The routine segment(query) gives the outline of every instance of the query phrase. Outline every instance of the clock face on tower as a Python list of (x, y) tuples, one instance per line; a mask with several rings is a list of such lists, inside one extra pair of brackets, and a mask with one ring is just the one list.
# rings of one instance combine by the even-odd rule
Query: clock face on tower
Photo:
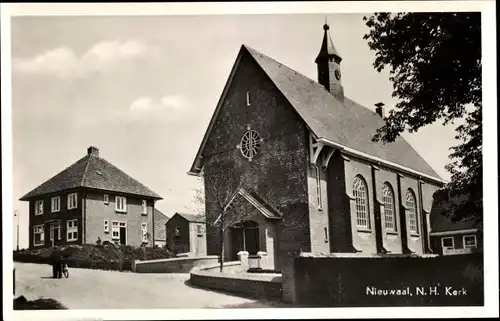
[(337, 69), (334, 71), (336, 79), (339, 80), (340, 80), (341, 76), (340, 70), (338, 69)]

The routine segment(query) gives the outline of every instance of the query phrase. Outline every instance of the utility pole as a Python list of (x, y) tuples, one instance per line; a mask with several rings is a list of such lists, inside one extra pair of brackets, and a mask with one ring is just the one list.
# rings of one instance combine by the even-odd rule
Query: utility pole
[(18, 252), (19, 250), (19, 219), (20, 219), (19, 215), (19, 211), (16, 209), (14, 213), (14, 217), (18, 218), (17, 219), (17, 237), (16, 248)]

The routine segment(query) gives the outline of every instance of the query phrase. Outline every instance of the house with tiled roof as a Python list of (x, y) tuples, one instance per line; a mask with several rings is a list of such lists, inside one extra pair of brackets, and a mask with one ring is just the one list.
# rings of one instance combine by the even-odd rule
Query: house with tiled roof
[(458, 220), (453, 220), (453, 207), (466, 200), (466, 195), (452, 197), (444, 190), (440, 190), (434, 194), (434, 202), (431, 213), (429, 231), (431, 248), (434, 253), (441, 255), (456, 255), (467, 254), (475, 252), (482, 252), (483, 248), (483, 236), (476, 221), (468, 219)]
[(103, 158), (99, 156), (99, 149), (92, 146), (87, 149), (86, 155), (53, 177), (23, 196), (20, 200), (29, 202), (29, 240), (30, 248), (69, 244), (76, 244), (95, 243), (99, 240), (113, 242), (117, 244), (138, 246), (146, 243), (150, 246), (154, 244), (155, 234), (154, 224), (155, 202), (163, 198)]
[(198, 214), (177, 212), (168, 220), (165, 226), (167, 237), (167, 248), (177, 254), (185, 254), (191, 256), (206, 256), (206, 247), (205, 216), (202, 214)]
[(303, 252), (326, 253), (344, 252), (370, 254), (381, 253), (412, 253), (419, 255), (430, 252), (427, 225), (432, 204), (432, 195), (445, 182), (402, 136), (393, 143), (372, 142), (373, 135), (384, 123), (384, 109), (381, 103), (374, 108), (363, 106), (348, 97), (345, 92), (364, 89), (342, 87), (341, 56), (329, 35), (329, 26), (325, 24), (319, 54), (311, 59), (317, 66), (317, 80), (311, 79), (246, 45), (242, 45), (188, 174), (204, 177), (206, 195), (207, 251), (209, 255), (218, 255), (220, 247), (220, 232), (216, 222), (221, 215), (220, 210), (210, 205), (221, 196), (213, 182), (219, 182), (218, 176), (227, 175), (247, 182), (238, 195), (256, 207), (253, 216), (225, 211), (225, 215), (239, 215), (244, 225), (237, 222), (224, 232), (225, 260), (235, 260), (242, 251), (251, 254), (266, 253), (267, 268), (278, 270), (290, 263), (296, 253)]

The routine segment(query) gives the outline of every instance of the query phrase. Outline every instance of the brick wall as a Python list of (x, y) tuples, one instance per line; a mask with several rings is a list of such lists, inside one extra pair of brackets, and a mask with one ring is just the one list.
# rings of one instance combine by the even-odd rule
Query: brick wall
[(350, 214), (350, 201), (346, 193), (345, 184), (346, 186), (346, 179), (344, 174), (345, 170), (344, 160), (337, 151), (331, 158), (327, 172), (328, 176), (328, 212), (330, 224), (330, 248), (331, 252), (350, 252), (353, 250), (351, 221)]
[[(99, 191), (88, 191), (85, 196), (86, 202), (85, 214), (86, 232), (86, 239), (85, 243), (95, 243), (99, 237), (104, 241), (112, 241), (112, 221), (126, 222), (127, 227), (126, 230), (127, 245), (140, 246), (142, 242), (142, 236), (141, 223), (147, 223), (147, 228), (152, 237), (153, 228), (152, 207), (152, 201), (148, 200), (147, 215), (142, 215), (142, 199), (120, 194), (117, 195), (127, 197), (127, 213), (116, 212), (115, 207), (115, 193), (106, 193)], [(109, 220), (109, 232), (104, 232), (104, 220)], [(109, 203), (104, 205), (104, 194), (109, 194)], [(153, 246), (154, 241), (150, 240), (149, 246)]]
[[(381, 251), (381, 246), (390, 253), (402, 253), (404, 247), (408, 247), (412, 252), (420, 254), (428, 251), (425, 245), (428, 241), (427, 228), (427, 215), (430, 211), (433, 193), (438, 189), (438, 185), (428, 182), (422, 182), (421, 187), (417, 178), (401, 174), (396, 171), (381, 165), (375, 165), (350, 155), (346, 157), (337, 152), (331, 159), (328, 171), (329, 183), (328, 199), (329, 203), (331, 237), (332, 241), (331, 252), (349, 252), (351, 242), (355, 249), (364, 253), (376, 253)], [(366, 183), (368, 194), (368, 200), (370, 224), (370, 229), (357, 228), (356, 221), (355, 201), (353, 197), (353, 181), (356, 176), (361, 176)], [(385, 228), (385, 220), (383, 207), (382, 190), (384, 184), (389, 184), (394, 194), (395, 207), (396, 231), (390, 231)], [(415, 197), (419, 229), (419, 233), (409, 233), (409, 224), (406, 218), (405, 193), (409, 189), (413, 190)]]
[(162, 214), (161, 214), (157, 211), (155, 211), (154, 219), (155, 239), (155, 244), (162, 246), (166, 243), (166, 224), (168, 220), (168, 217)]
[[(307, 183), (309, 198), (309, 214), (310, 228), (311, 252), (316, 253), (327, 253), (330, 251), (329, 220), (328, 216), (329, 210), (328, 201), (327, 178), (327, 173), (321, 166), (317, 169), (315, 165), (309, 164), (307, 174)], [(318, 199), (318, 170), (319, 172), (320, 201)]]
[[(350, 157), (344, 159), (345, 191), (346, 195), (350, 198), (350, 209), (349, 207), (351, 225), (353, 238), (353, 245), (355, 249), (364, 253), (376, 253), (377, 249), (376, 244), (375, 215), (374, 211), (375, 207), (373, 188), (374, 183), (372, 175), (372, 168), (370, 164), (349, 156)], [(353, 182), (356, 176), (360, 176), (365, 181), (368, 192), (369, 227), (368, 229), (362, 228), (358, 228), (356, 220), (357, 219), (355, 201), (353, 197)]]
[[(254, 192), (269, 205), (285, 215), (277, 227), (279, 257), (282, 257), (290, 252), (309, 251), (310, 247), (307, 181), (307, 164), (308, 136), (303, 122), (284, 98), (279, 94), (273, 85), (250, 57), (245, 52), (239, 67), (236, 71), (232, 84), (229, 89), (204, 151), (204, 167), (205, 185), (209, 184), (210, 177), (215, 177), (222, 169), (238, 179), (242, 178), (246, 181), (249, 192)], [(258, 154), (249, 162), (236, 147), (249, 127), (257, 131), (264, 140)], [(219, 254), (219, 232), (207, 223), (207, 254)], [(212, 188), (205, 186), (207, 222), (211, 221), (219, 215), (212, 203), (214, 198), (208, 191)], [(250, 92), (251, 106), (246, 105), (246, 90)]]
[[(52, 246), (52, 242), (50, 240), (50, 225), (46, 221), (60, 220), (61, 228), (60, 232), (61, 236), (61, 240), (55, 240), (55, 245), (72, 244), (81, 244), (82, 240), (82, 227), (81, 223), (82, 219), (82, 193), (78, 190), (73, 190), (60, 193), (56, 193), (44, 196), (29, 201), (29, 248), (48, 247)], [(78, 219), (78, 240), (69, 242), (66, 241), (67, 237), (67, 220)], [(43, 246), (34, 246), (33, 240), (34, 234), (34, 226), (40, 225), (44, 224), (44, 236), (45, 242)], [(67, 195), (74, 192), (78, 192), (78, 207), (73, 209), (68, 209), (67, 202)], [(60, 196), (60, 212), (51, 212), (51, 198)], [(43, 200), (43, 214), (39, 215), (35, 215), (35, 202), (38, 200)]]
[(139, 273), (188, 273), (195, 267), (200, 267), (208, 265), (212, 265), (218, 262), (218, 256), (207, 256), (201, 257), (202, 256), (194, 258), (177, 258), (163, 259), (143, 261), (135, 261), (133, 265), (134, 266), (133, 271)]
[(211, 269), (193, 269), (190, 274), (190, 281), (192, 285), (227, 292), (233, 294), (259, 299), (278, 300), (282, 300), (282, 277), (271, 275), (259, 275), (231, 273), (227, 267), (225, 267), (224, 273), (219, 273), (218, 266)]
[[(297, 258), (294, 263), (296, 299), (295, 303), (313, 307), (342, 307), (403, 306), (479, 306), (484, 304), (483, 281), (483, 273), (482, 269), (483, 259), (482, 254), (468, 254), (470, 255), (444, 256), (427, 258), (417, 257), (308, 257)], [(448, 295), (446, 291), (447, 286), (457, 290), (465, 289), (466, 294), (456, 296)], [(377, 290), (398, 290), (409, 290), (407, 294), (403, 292), (384, 295), (377, 295)], [(437, 294), (432, 291), (436, 288)]]
[[(189, 223), (190, 243), (190, 251), (193, 255), (198, 256), (207, 256), (206, 243), (206, 239), (205, 224), (203, 223), (191, 222)], [(201, 226), (202, 233), (198, 233), (197, 226)]]

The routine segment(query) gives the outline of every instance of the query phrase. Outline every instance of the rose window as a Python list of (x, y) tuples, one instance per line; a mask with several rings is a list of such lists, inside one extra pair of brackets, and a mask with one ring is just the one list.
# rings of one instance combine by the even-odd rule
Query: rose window
[(243, 156), (251, 161), (253, 157), (257, 154), (260, 149), (262, 140), (259, 134), (254, 130), (249, 130), (242, 136), (241, 141), (239, 147), (241, 152)]

